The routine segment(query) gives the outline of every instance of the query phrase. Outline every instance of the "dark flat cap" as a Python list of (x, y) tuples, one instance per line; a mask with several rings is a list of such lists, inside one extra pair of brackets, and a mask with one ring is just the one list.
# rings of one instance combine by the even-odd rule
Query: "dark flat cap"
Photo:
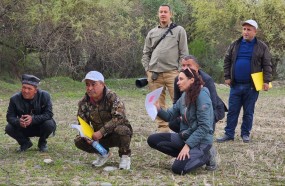
[(22, 84), (29, 84), (37, 87), (40, 81), (41, 80), (37, 77), (33, 75), (25, 74), (23, 74), (22, 77)]

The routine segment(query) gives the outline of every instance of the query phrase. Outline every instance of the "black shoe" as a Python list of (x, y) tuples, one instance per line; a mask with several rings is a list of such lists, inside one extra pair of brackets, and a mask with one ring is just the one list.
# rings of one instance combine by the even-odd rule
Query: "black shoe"
[(224, 136), (216, 139), (216, 142), (221, 143), (228, 141), (234, 141), (234, 138), (232, 138), (225, 134)]
[(48, 148), (46, 144), (42, 145), (39, 146), (39, 151), (42, 152), (47, 152), (48, 150)]
[(20, 146), (17, 151), (18, 152), (23, 152), (30, 148), (31, 146), (32, 148), (32, 144), (33, 145), (31, 141), (29, 141), (21, 145)]
[(243, 134), (242, 139), (244, 143), (249, 143), (250, 141), (250, 139), (248, 135), (244, 135)]
[(210, 159), (206, 164), (206, 165), (205, 169), (209, 171), (213, 171), (217, 169), (216, 155), (216, 151), (214, 146), (212, 146), (208, 153), (210, 154)]

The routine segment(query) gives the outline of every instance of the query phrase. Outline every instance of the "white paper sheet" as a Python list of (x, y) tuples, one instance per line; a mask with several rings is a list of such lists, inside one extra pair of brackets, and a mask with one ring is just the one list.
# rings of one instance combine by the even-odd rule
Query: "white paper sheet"
[(76, 129), (77, 129), (80, 134), (81, 137), (84, 137), (84, 135), (82, 131), (81, 125), (75, 124), (71, 124), (71, 128)]
[(160, 88), (159, 88), (153, 91), (148, 94), (147, 95), (145, 101), (145, 107), (148, 114), (151, 118), (154, 121), (157, 115), (157, 109), (154, 104), (159, 98), (161, 93), (163, 89), (163, 87), (162, 87)]

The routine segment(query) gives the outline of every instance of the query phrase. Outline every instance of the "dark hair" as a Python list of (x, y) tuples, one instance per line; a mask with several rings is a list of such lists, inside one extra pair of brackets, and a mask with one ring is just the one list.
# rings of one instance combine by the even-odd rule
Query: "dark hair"
[(198, 61), (196, 57), (192, 55), (188, 55), (182, 58), (182, 59), (186, 61), (191, 59), (199, 66), (200, 66)]
[(163, 4), (158, 7), (166, 6), (169, 7), (169, 11), (172, 12), (172, 10), (171, 6), (166, 4)]
[(196, 99), (197, 99), (203, 85), (205, 84), (201, 77), (195, 70), (190, 68), (186, 68), (185, 70), (181, 70), (181, 72), (185, 74), (189, 79), (194, 78), (194, 83), (184, 92), (186, 93), (185, 100), (186, 105), (188, 106), (193, 103), (195, 103)]

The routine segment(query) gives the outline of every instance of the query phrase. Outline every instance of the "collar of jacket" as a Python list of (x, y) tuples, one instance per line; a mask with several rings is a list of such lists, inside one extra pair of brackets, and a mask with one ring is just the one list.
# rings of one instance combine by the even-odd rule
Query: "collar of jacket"
[(172, 21), (166, 26), (168, 27), (161, 27), (160, 23), (158, 26), (158, 28), (169, 28), (172, 23)]

